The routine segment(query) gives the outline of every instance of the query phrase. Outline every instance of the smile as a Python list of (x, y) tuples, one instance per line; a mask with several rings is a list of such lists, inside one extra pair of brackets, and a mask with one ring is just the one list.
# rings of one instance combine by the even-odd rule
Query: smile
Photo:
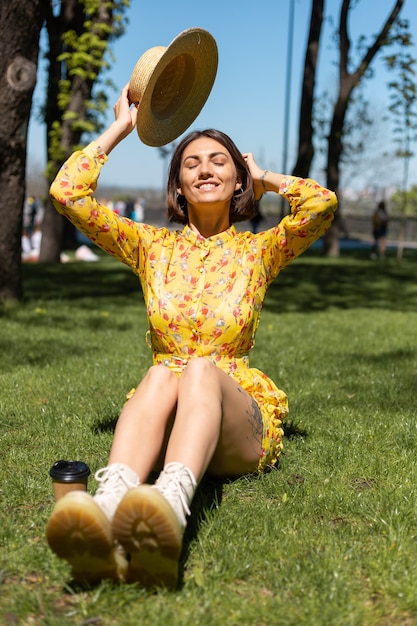
[(213, 183), (206, 183), (202, 184), (198, 187), (200, 191), (201, 190), (206, 191), (210, 191), (216, 188), (218, 186)]

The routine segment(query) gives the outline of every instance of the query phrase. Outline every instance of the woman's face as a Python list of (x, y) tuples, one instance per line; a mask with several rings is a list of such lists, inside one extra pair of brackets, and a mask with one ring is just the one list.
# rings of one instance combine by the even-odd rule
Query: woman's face
[(236, 167), (228, 150), (220, 143), (210, 137), (200, 137), (189, 144), (185, 149), (182, 156), (180, 170), (180, 185), (177, 191), (186, 198), (189, 210), (192, 206), (196, 208), (210, 204), (225, 204), (229, 208), (231, 198), (237, 189), (241, 188), (241, 183), (237, 176)]

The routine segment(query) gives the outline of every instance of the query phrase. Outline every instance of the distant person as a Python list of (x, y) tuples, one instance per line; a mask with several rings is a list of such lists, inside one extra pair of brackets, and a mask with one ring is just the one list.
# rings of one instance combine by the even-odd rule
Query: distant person
[(115, 213), (122, 217), (124, 217), (126, 212), (126, 202), (123, 200), (121, 199), (117, 201), (116, 202), (113, 209)]
[(388, 225), (389, 220), (386, 208), (386, 205), (384, 201), (380, 201), (377, 206), (373, 214), (372, 221), (374, 245), (373, 243), (372, 257), (381, 259), (385, 258), (386, 252), (386, 241)]
[(44, 212), (44, 208), (41, 202), (37, 199), (33, 197), (28, 197), (25, 202), (23, 216), (23, 228), (21, 244), (22, 246), (22, 260), (27, 261), (37, 262), (39, 257), (42, 233), (42, 227)]
[(145, 199), (142, 197), (138, 197), (135, 202), (133, 211), (132, 216), (132, 220), (138, 222), (143, 222), (145, 217)]
[(125, 212), (125, 217), (132, 219), (133, 219), (132, 216), (134, 212), (134, 202), (132, 198), (130, 198), (126, 201)]

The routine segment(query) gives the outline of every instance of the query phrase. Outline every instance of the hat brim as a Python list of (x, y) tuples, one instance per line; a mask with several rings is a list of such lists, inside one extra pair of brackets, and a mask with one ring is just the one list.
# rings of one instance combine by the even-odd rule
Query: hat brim
[(149, 50), (147, 60), (145, 60), (147, 53), (138, 61), (130, 79), (129, 89), (133, 91), (135, 85), (141, 80), (140, 75), (143, 70), (143, 62), (151, 62), (150, 58), (155, 50), (155, 58), (159, 57), (141, 89), (138, 107), (137, 130), (140, 140), (147, 145), (156, 147), (168, 144), (182, 134), (194, 121), (203, 107), (211, 91), (217, 73), (218, 59), (217, 45), (212, 35), (203, 29), (191, 28), (180, 33), (167, 48), (157, 48)]

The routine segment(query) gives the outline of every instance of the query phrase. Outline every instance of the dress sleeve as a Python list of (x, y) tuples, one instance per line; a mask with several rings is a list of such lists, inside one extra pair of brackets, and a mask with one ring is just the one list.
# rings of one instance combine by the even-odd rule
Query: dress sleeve
[(50, 188), (50, 196), (55, 209), (70, 220), (78, 230), (84, 234), (95, 244), (105, 251), (131, 267), (137, 273), (140, 257), (140, 249), (151, 234), (152, 227), (136, 223), (129, 219), (120, 216), (107, 206), (98, 202), (93, 195), (97, 186), (97, 182), (101, 169), (108, 157), (101, 149), (96, 142), (92, 142), (84, 150), (73, 153), (61, 168)]
[(264, 247), (264, 264), (269, 280), (273, 280), (279, 272), (307, 249), (329, 229), (338, 205), (335, 193), (321, 186), (315, 180), (288, 176), (281, 183), (279, 193), (287, 199), (290, 205), (290, 213), (283, 218), (278, 225), (262, 234), (265, 238)]

